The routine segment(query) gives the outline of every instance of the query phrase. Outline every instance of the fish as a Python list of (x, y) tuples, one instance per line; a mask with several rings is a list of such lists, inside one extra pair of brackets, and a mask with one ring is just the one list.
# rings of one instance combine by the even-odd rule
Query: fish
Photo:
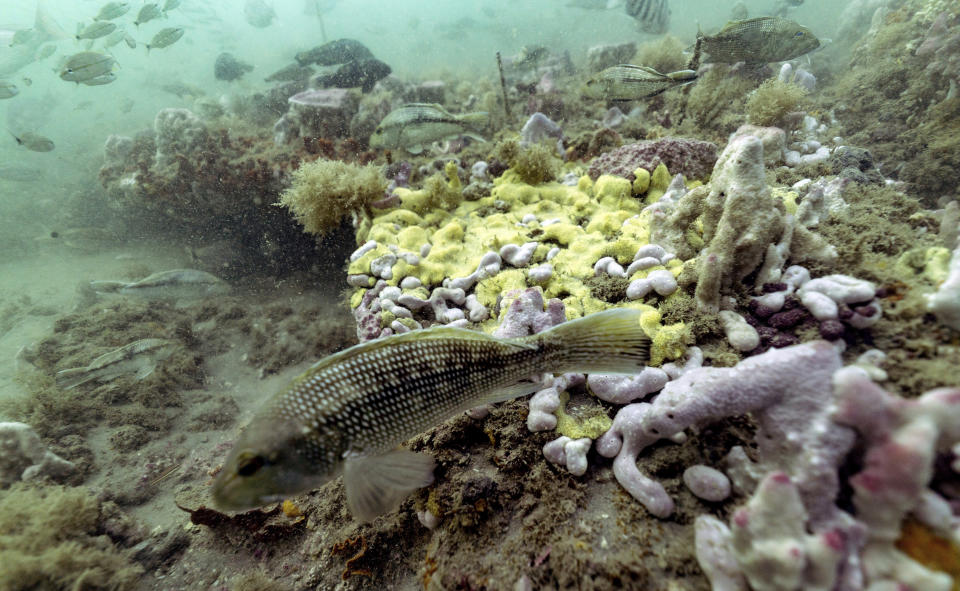
[(166, 0), (162, 9), (162, 10), (166, 15), (166, 13), (179, 7), (181, 3), (181, 0)]
[(76, 40), (89, 39), (94, 39), (106, 36), (112, 33), (117, 29), (117, 25), (115, 23), (107, 21), (95, 21), (95, 22), (81, 29), (76, 36)]
[(295, 55), (296, 61), (302, 66), (314, 64), (322, 66), (328, 66), (346, 63), (351, 61), (369, 59), (374, 59), (373, 53), (361, 43), (353, 39), (343, 38), (327, 43), (304, 52), (300, 52)]
[(62, 370), (56, 373), (55, 378), (58, 387), (68, 390), (93, 380), (103, 382), (112, 380), (122, 375), (133, 373), (136, 380), (141, 380), (152, 374), (159, 363), (169, 357), (175, 349), (175, 342), (166, 339), (148, 338), (135, 341), (97, 357), (86, 366)]
[(669, 27), (671, 12), (668, 0), (627, 0), (625, 4), (625, 10), (628, 15), (634, 18), (640, 31), (651, 34), (661, 34), (666, 33)]
[(451, 114), (439, 104), (415, 103), (408, 103), (390, 112), (379, 124), (369, 139), (370, 148), (403, 148), (412, 153), (416, 154), (423, 151), (423, 146), (435, 141), (461, 135), (471, 136), (481, 141), (486, 140), (469, 132), (484, 127), (489, 123), (489, 112), (477, 112), (458, 115)]
[(369, 93), (378, 81), (389, 75), (392, 71), (389, 65), (377, 59), (366, 59), (353, 61), (340, 65), (332, 74), (321, 74), (314, 79), (315, 86), (321, 88), (348, 88), (361, 87), (362, 93)]
[(32, 132), (24, 132), (18, 136), (10, 132), (18, 144), (31, 151), (38, 152), (49, 152), (55, 149), (55, 145), (53, 141), (46, 137)]
[(168, 47), (177, 41), (183, 36), (185, 31), (183, 27), (168, 27), (157, 32), (146, 46), (148, 53), (151, 49)]
[(625, 64), (619, 64), (605, 69), (587, 81), (583, 91), (584, 96), (615, 101), (626, 101), (652, 97), (672, 88), (690, 84), (696, 81), (697, 73), (692, 70), (684, 70), (663, 74), (650, 67)]
[(274, 81), (278, 82), (293, 81), (299, 81), (306, 80), (315, 72), (314, 68), (308, 66), (302, 66), (298, 63), (293, 63), (273, 73), (263, 80), (269, 82)]
[(3, 49), (0, 53), (0, 76), (9, 75), (14, 73), (25, 66), (42, 58), (37, 55), (43, 51), (49, 42), (69, 38), (68, 34), (56, 23), (41, 3), (37, 3), (33, 27), (24, 29), (0, 28), (0, 45)]
[(94, 20), (99, 21), (111, 20), (124, 15), (130, 10), (130, 4), (127, 2), (112, 1), (103, 5), (98, 13), (94, 18)]
[(137, 43), (135, 39), (129, 34), (124, 34), (123, 40), (129, 48), (134, 49), (137, 47)]
[(127, 35), (126, 31), (119, 28), (104, 39), (103, 46), (104, 49), (109, 48), (119, 43), (124, 40)]
[(112, 55), (104, 53), (91, 51), (85, 51), (73, 55), (67, 58), (60, 72), (60, 78), (66, 81), (80, 82), (101, 76), (111, 71), (116, 62)]
[(0, 99), (6, 99), (11, 98), (19, 94), (19, 89), (15, 83), (7, 80), (0, 80)]
[[(819, 47), (820, 42), (810, 29), (788, 19), (774, 16), (766, 16), (729, 22), (715, 35), (708, 35), (698, 32), (697, 45), (700, 51), (709, 57), (704, 61), (718, 63), (730, 63), (743, 62), (755, 64), (790, 60), (810, 52)], [(700, 57), (695, 54), (694, 62)]]
[(91, 281), (90, 286), (99, 295), (117, 294), (139, 297), (146, 299), (173, 300), (186, 299), (201, 299), (209, 296), (222, 295), (230, 292), (230, 285), (210, 273), (193, 269), (175, 269), (154, 273), (143, 279), (134, 282), (112, 281)]
[(246, 0), (244, 7), (244, 12), (245, 20), (252, 26), (259, 28), (264, 28), (270, 26), (276, 16), (274, 9), (265, 3), (264, 0)]
[(239, 60), (229, 52), (223, 52), (218, 55), (214, 65), (214, 75), (216, 79), (226, 81), (233, 81), (239, 79), (246, 73), (253, 70), (253, 66)]
[(213, 504), (222, 510), (242, 511), (276, 501), (316, 488), (343, 473), (348, 508), (355, 519), (365, 523), (394, 508), (410, 492), (433, 482), (433, 458), (397, 447), (404, 441), (468, 409), (529, 394), (543, 387), (530, 377), (547, 372), (592, 372), (632, 374), (642, 371), (649, 358), (650, 341), (640, 326), (641, 310), (620, 308), (565, 322), (532, 336), (506, 340), (468, 329), (440, 326), (365, 342), (322, 359), (265, 403), (240, 435), (212, 485)]
[(39, 244), (49, 244), (66, 247), (83, 253), (94, 253), (117, 245), (120, 241), (117, 234), (102, 228), (90, 227), (76, 227), (62, 230), (50, 230), (33, 239)]
[(161, 16), (161, 9), (157, 3), (149, 3), (142, 6), (134, 22), (134, 23), (138, 28), (139, 25), (159, 17)]
[(172, 82), (160, 86), (160, 89), (171, 94), (173, 94), (181, 98), (188, 97), (195, 99), (205, 95), (205, 91), (202, 89), (194, 85), (182, 82)]

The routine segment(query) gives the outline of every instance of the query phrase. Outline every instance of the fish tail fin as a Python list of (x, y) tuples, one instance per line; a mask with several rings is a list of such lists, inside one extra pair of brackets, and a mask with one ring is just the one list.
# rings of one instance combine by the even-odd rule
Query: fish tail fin
[(65, 369), (56, 373), (55, 379), (57, 386), (64, 390), (68, 390), (93, 379), (94, 376), (88, 372), (84, 367)]
[(643, 312), (637, 309), (620, 308), (597, 313), (558, 325), (542, 333), (527, 338), (529, 342), (536, 343), (542, 347), (548, 364), (555, 361), (558, 367), (550, 366), (549, 370), (557, 373), (568, 372), (595, 373), (634, 374), (643, 370), (649, 360), (651, 341), (639, 322)]
[(89, 281), (90, 288), (97, 293), (117, 293), (122, 288), (128, 285), (128, 283), (121, 281), (99, 280)]
[(42, 1), (38, 1), (36, 7), (34, 29), (40, 32), (44, 37), (44, 41), (66, 39), (70, 36), (56, 22), (48, 11)]
[(475, 129), (481, 129), (485, 128), (489, 125), (490, 117), (489, 113), (485, 111), (468, 113), (467, 113), (460, 116), (460, 120), (466, 125)]
[(676, 81), (682, 81), (691, 82), (697, 79), (697, 71), (686, 69), (688, 70), (681, 70), (664, 74), (669, 78)]

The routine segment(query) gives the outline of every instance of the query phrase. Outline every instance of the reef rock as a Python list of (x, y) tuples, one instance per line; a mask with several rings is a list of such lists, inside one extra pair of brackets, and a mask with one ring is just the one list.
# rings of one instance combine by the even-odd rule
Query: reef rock
[(661, 163), (665, 164), (669, 171), (674, 174), (682, 174), (688, 179), (707, 179), (717, 160), (717, 145), (710, 142), (683, 138), (670, 137), (651, 141), (646, 141), (625, 145), (598, 157), (591, 163), (588, 173), (594, 181), (602, 174), (619, 176), (633, 181), (636, 168), (644, 168), (651, 172)]

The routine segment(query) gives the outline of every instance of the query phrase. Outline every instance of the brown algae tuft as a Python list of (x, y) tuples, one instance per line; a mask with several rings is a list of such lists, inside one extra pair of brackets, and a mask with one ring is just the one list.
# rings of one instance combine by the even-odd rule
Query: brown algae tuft
[(372, 203), (384, 197), (388, 183), (375, 165), (361, 166), (340, 161), (318, 160), (300, 166), (293, 174), (291, 187), (282, 193), (279, 204), (289, 209), (307, 232), (316, 235), (323, 235), (338, 227), (342, 219), (350, 213), (362, 211)]

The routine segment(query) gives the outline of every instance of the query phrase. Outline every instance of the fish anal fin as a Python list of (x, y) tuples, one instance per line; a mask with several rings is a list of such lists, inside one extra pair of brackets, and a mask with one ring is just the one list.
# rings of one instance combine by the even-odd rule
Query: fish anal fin
[(393, 509), (414, 490), (427, 486), (433, 482), (434, 460), (430, 456), (401, 449), (379, 455), (347, 457), (343, 473), (347, 504), (352, 515), (357, 521), (368, 522)]
[(497, 390), (483, 400), (484, 404), (502, 402), (528, 395), (540, 390), (544, 387), (540, 382), (532, 380), (523, 380), (507, 387)]

